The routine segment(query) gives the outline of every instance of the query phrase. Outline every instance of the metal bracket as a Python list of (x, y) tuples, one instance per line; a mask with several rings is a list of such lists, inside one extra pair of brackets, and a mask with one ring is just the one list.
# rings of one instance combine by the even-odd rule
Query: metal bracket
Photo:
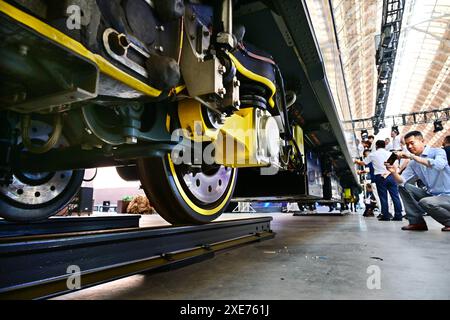
[(130, 48), (137, 52), (139, 54), (146, 58), (150, 58), (150, 53), (146, 50), (138, 46), (129, 40), (125, 34), (119, 34), (115, 29), (109, 28), (104, 31), (103, 36), (103, 43), (106, 50), (109, 55), (113, 58), (129, 68), (134, 71), (147, 78), (148, 74), (145, 68), (129, 58), (128, 57), (128, 52)]
[(209, 60), (203, 61), (195, 54), (195, 50), (189, 40), (187, 35), (184, 35), (184, 40), (191, 45), (183, 46), (181, 64), (181, 70), (189, 95), (192, 97), (202, 96), (215, 93), (222, 98), (226, 95), (226, 89), (224, 88), (223, 79), (224, 67), (216, 56)]
[(236, 213), (256, 213), (256, 210), (251, 206), (251, 202), (238, 202), (238, 206), (231, 212)]

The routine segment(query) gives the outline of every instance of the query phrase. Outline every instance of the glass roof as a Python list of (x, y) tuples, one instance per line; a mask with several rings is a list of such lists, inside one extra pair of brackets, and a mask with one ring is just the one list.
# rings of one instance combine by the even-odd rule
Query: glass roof
[[(443, 109), (450, 106), (450, 23), (450, 0), (407, 0), (405, 6), (405, 10), (394, 72), (386, 110), (386, 115)], [(430, 145), (440, 146), (444, 136), (450, 134), (449, 125), (444, 123), (444, 131), (433, 133), (434, 125), (430, 123), (399, 128), (403, 134), (411, 130), (418, 130), (422, 131)]]
[[(340, 117), (345, 121), (373, 117), (375, 110), (376, 88), (378, 76), (375, 61), (376, 47), (375, 37), (380, 34), (383, 0), (306, 0), (308, 9), (324, 62), (326, 73)], [(450, 0), (405, 0), (405, 8), (395, 66), (385, 116), (446, 108), (450, 107)], [(402, 135), (411, 130), (421, 130), (431, 145), (440, 145), (444, 136), (450, 134), (449, 124), (444, 124), (444, 132), (433, 133), (434, 125), (431, 123), (412, 126), (399, 127)], [(386, 121), (386, 129), (380, 131), (380, 138), (388, 137), (392, 122)], [(342, 69), (340, 65), (339, 55), (342, 62)]]
[[(322, 56), (326, 74), (337, 110), (339, 116), (342, 121), (369, 117), (373, 115), (375, 107), (375, 102), (377, 78), (377, 72), (375, 62), (376, 49), (374, 37), (380, 33), (381, 23), (382, 0), (306, 0), (308, 11)], [(346, 127), (345, 133), (351, 152), (356, 155), (353, 130)]]
[(323, 58), (326, 74), (329, 84), (340, 119), (345, 120), (351, 120), (352, 117), (349, 102), (347, 98), (343, 72), (340, 65), (338, 44), (334, 32), (335, 32), (330, 5), (328, 0), (307, 0), (307, 7), (311, 19), (318, 44)]

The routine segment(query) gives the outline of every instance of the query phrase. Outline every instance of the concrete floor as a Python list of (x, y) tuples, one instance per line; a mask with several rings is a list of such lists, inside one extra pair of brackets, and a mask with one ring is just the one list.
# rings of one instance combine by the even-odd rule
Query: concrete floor
[[(290, 214), (274, 213), (273, 229), (277, 234), (274, 239), (223, 252), (212, 259), (169, 272), (137, 275), (62, 296), (55, 299), (224, 299), (228, 300), (241, 299), (426, 299), (450, 299), (450, 232), (440, 232), (442, 226), (430, 218), (426, 217), (430, 231), (424, 232), (407, 232), (399, 229), (407, 222), (380, 222), (373, 218), (365, 218), (359, 215), (295, 217)], [(380, 289), (368, 289), (367, 281), (371, 274), (367, 273), (369, 267), (374, 265), (380, 268)], [(148, 216), (143, 219), (143, 225), (162, 223), (158, 216)], [(244, 217), (249, 215), (223, 215), (224, 219)]]

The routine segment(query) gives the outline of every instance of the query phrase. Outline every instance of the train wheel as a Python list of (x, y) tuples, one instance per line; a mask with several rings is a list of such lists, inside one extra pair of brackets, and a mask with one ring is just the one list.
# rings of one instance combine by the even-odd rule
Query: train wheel
[[(4, 185), (0, 185), (0, 217), (10, 221), (23, 222), (30, 222), (43, 220), (57, 213), (61, 210), (68, 204), (78, 191), (83, 181), (84, 174), (84, 170), (68, 170), (59, 172), (44, 172), (38, 173), (14, 172), (10, 183)], [(52, 127), (45, 123), (40, 121), (33, 121), (30, 133), (30, 139), (35, 143), (39, 143), (47, 140), (52, 131)], [(66, 140), (62, 135), (58, 141), (57, 146), (63, 146), (68, 144)]]
[(30, 222), (43, 220), (57, 213), (67, 205), (78, 191), (84, 176), (84, 170), (31, 174), (23, 173), (14, 175), (12, 183), (6, 186), (0, 186), (0, 216), (8, 221), (25, 222)]
[(230, 168), (222, 166), (218, 166), (204, 170), (181, 164), (176, 166), (171, 159), (170, 154), (168, 154), (163, 157), (147, 158), (138, 160), (138, 167), (141, 184), (145, 192), (151, 203), (159, 214), (167, 221), (173, 224), (202, 224), (210, 222), (219, 217), (226, 207), (232, 196), (236, 183), (237, 169)]

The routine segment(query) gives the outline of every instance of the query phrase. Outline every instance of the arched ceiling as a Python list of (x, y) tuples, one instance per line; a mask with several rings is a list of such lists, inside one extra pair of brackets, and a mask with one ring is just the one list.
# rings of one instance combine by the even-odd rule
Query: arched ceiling
[[(380, 34), (383, 0), (306, 0), (316, 36), (323, 58), (327, 75), (340, 117), (344, 121), (374, 117), (377, 79), (378, 75), (375, 63), (376, 47), (375, 37)], [(450, 103), (450, 0), (406, 0), (402, 26), (394, 71), (385, 116), (391, 115), (448, 108)], [(444, 136), (450, 134), (450, 124), (444, 122), (444, 131), (433, 133), (433, 123), (399, 127), (402, 135), (411, 130), (422, 131), (430, 145), (440, 146)], [(382, 130), (379, 135), (388, 135), (388, 130)], [(393, 124), (386, 120), (386, 126), (389, 127)]]

